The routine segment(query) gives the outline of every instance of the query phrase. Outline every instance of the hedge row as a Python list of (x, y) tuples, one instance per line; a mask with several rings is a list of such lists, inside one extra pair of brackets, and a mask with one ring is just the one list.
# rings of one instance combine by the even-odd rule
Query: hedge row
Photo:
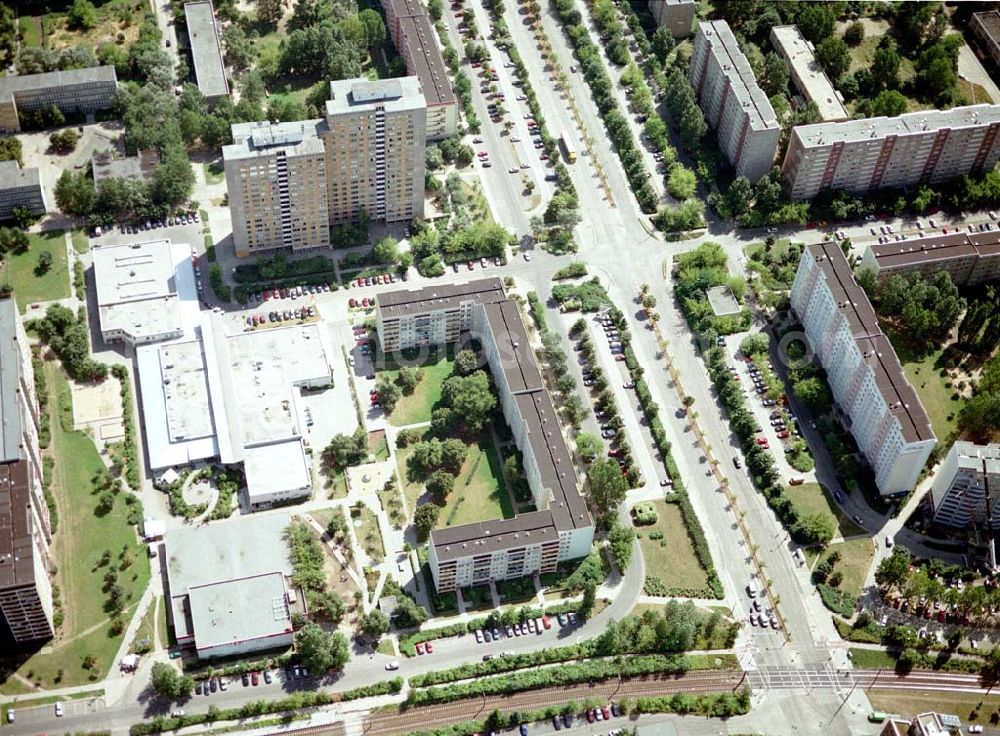
[(719, 599), (724, 598), (724, 592), (708, 546), (704, 531), (687, 495), (686, 489), (672, 454), (672, 449), (659, 415), (659, 408), (652, 395), (631, 345), (631, 337), (626, 333), (627, 326), (624, 314), (614, 307), (610, 313), (622, 336), (626, 366), (635, 385), (636, 394), (653, 438), (673, 485), (673, 493), (666, 496), (666, 501), (679, 505), (695, 553), (706, 572), (707, 582), (705, 589), (697, 590), (668, 587), (653, 577), (646, 581), (653, 587), (657, 586), (655, 580), (663, 586), (655, 592), (647, 591), (652, 595), (701, 597)]
[(612, 82), (600, 57), (598, 48), (591, 39), (580, 13), (576, 8), (574, 0), (556, 0), (555, 5), (560, 19), (572, 44), (582, 72), (590, 88), (595, 104), (604, 120), (606, 129), (618, 155), (630, 185), (643, 212), (650, 215), (656, 212), (658, 201), (656, 193), (649, 181), (649, 176), (634, 137), (612, 91)]
[(445, 670), (431, 672), (409, 678), (410, 687), (427, 687), (461, 680), (506, 672), (555, 663), (566, 662), (593, 656), (595, 648), (593, 639), (579, 644), (550, 648), (504, 657), (496, 658), (489, 661), (469, 663)]
[(189, 726), (219, 721), (240, 720), (263, 715), (284, 713), (307, 708), (326, 706), (334, 703), (387, 694), (399, 693), (403, 686), (403, 679), (398, 677), (369, 686), (339, 693), (329, 693), (321, 691), (303, 691), (275, 701), (256, 700), (237, 708), (211, 710), (205, 713), (191, 714), (175, 717), (158, 716), (149, 721), (131, 725), (130, 730), (131, 736), (141, 736), (177, 730)]
[(407, 706), (450, 702), (468, 697), (519, 692), (545, 687), (563, 686), (617, 677), (659, 674), (681, 674), (690, 669), (690, 659), (683, 655), (645, 655), (567, 664), (557, 668), (548, 668), (476, 680), (464, 683), (411, 691), (406, 701)]
[(679, 714), (696, 714), (708, 717), (724, 718), (749, 713), (750, 701), (750, 690), (743, 689), (732, 693), (704, 694), (696, 695), (685, 693), (676, 693), (672, 696), (652, 697), (641, 697), (635, 700), (634, 705), (630, 707), (631, 712), (637, 715), (645, 713), (660, 713), (671, 712)]
[(420, 642), (463, 635), (485, 627), (486, 623), (486, 618), (479, 618), (438, 628), (416, 631), (401, 635), (399, 639), (399, 649), (405, 656), (415, 656), (415, 645)]
[(126, 465), (124, 472), (126, 482), (131, 490), (139, 490), (142, 484), (139, 464), (133, 405), (133, 401), (129, 374), (124, 365), (117, 364), (111, 367), (111, 374), (119, 380), (123, 415), (124, 437), (122, 442)]

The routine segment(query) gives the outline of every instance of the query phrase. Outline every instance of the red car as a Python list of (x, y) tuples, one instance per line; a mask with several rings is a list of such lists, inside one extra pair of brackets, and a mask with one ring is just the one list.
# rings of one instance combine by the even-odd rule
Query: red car
[(626, 360), (624, 354), (616, 354), (615, 356), (615, 360), (620, 362)]
[(353, 308), (357, 307), (357, 300), (353, 297), (349, 299), (349, 305), (352, 309)]
[(425, 652), (425, 646), (424, 642), (418, 642), (415, 647), (418, 655), (423, 655)]
[(938, 614), (938, 621), (944, 623), (946, 620), (947, 615), (945, 610), (941, 610)]
[(783, 430), (776, 435), (780, 439), (786, 439), (790, 437), (790, 435), (789, 431), (785, 430)]
[(594, 709), (589, 709), (586, 714), (587, 718), (587, 720), (590, 724), (594, 722), (596, 718)]
[(433, 646), (431, 642), (427, 641), (426, 643), (425, 641), (425, 646), (427, 654), (429, 654), (433, 653)]
[(547, 615), (543, 615), (542, 618), (542, 622), (545, 629), (551, 629), (552, 624), (551, 623), (549, 618)]
[(472, 271), (473, 269), (474, 271), (474, 262), (470, 260), (467, 264), (468, 270)]
[(602, 706), (601, 709), (605, 721), (610, 719), (610, 710), (608, 706)]
[(253, 686), (258, 686), (259, 684), (259, 673), (255, 671), (251, 673), (251, 681)]
[(763, 437), (758, 437), (755, 442), (759, 445), (763, 446), (768, 444), (768, 442), (767, 438)]
[(615, 457), (619, 455), (620, 451), (619, 449), (614, 448), (607, 450), (607, 455), (610, 457)]

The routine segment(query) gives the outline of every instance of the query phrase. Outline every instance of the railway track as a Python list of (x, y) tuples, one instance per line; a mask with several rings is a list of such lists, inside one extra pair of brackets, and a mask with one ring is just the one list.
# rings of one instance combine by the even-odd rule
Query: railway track
[(605, 681), (559, 688), (551, 688), (507, 695), (488, 696), (426, 706), (418, 706), (400, 711), (375, 714), (364, 720), (364, 733), (372, 736), (394, 734), (426, 729), (461, 721), (483, 719), (496, 708), (508, 711), (541, 709), (557, 703), (595, 698), (609, 701), (629, 697), (670, 695), (677, 692), (698, 693), (733, 691), (743, 683), (743, 673), (738, 671), (719, 671), (690, 673), (676, 677), (647, 677)]

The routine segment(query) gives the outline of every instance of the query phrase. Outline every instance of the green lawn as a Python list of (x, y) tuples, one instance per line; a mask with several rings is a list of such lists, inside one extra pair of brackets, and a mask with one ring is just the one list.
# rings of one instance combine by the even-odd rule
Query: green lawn
[(90, 248), (87, 234), (83, 228), (77, 227), (71, 231), (72, 244), (76, 253), (81, 254), (89, 253)]
[(352, 523), (360, 520), (360, 524), (355, 524), (355, 533), (361, 545), (370, 558), (377, 562), (381, 562), (385, 557), (385, 552), (382, 538), (378, 523), (376, 514), (366, 506), (363, 507), (359, 518), (352, 518)]
[(225, 181), (224, 170), (220, 162), (213, 162), (211, 163), (203, 163), (203, 169), (206, 183), (210, 185), (219, 184)]
[[(396, 426), (403, 426), (430, 421), (433, 408), (440, 400), (444, 381), (452, 375), (454, 359), (454, 354), (450, 351), (439, 350), (422, 368), (423, 372), (422, 378), (411, 395), (401, 397), (389, 418), (390, 423)], [(382, 372), (382, 376), (393, 381), (399, 370), (389, 369)]]
[(866, 533), (863, 529), (853, 522), (837, 505), (826, 490), (817, 483), (805, 483), (798, 486), (786, 486), (786, 492), (801, 515), (820, 513), (828, 517), (834, 522), (835, 536), (849, 537)]
[[(19, 254), (7, 254), (3, 260), (3, 282), (10, 284), (13, 288), (16, 300), (22, 313), (26, 311), (29, 304), (70, 297), (71, 293), (64, 234), (61, 230), (30, 234), (30, 244), (28, 250)], [(35, 272), (39, 256), (43, 252), (52, 253), (53, 261), (51, 267), (44, 275), (38, 276)]]
[[(636, 529), (642, 551), (648, 577), (657, 577), (667, 588), (703, 589), (707, 584), (707, 576), (694, 552), (680, 508), (661, 500), (653, 502), (658, 517), (655, 525), (643, 526)], [(649, 538), (650, 531), (663, 531), (664, 538), (659, 540)]]
[[(142, 619), (132, 643), (132, 651), (135, 652), (135, 643), (148, 638), (150, 647), (155, 647), (157, 621), (156, 606), (158, 598), (153, 598)], [(162, 603), (162, 599), (160, 599), (161, 609), (165, 610)], [(162, 641), (167, 642), (164, 638)]]
[[(57, 407), (64, 401), (69, 401), (69, 386), (60, 368), (55, 363), (46, 363), (45, 370), (50, 396), (52, 441), (49, 450), (55, 458), (52, 487), (59, 513), (60, 522), (53, 546), (54, 561), (58, 570), (53, 583), (59, 587), (65, 618), (56, 638), (44, 653), (36, 654), (20, 665), (17, 671), (43, 687), (51, 689), (62, 671), (61, 686), (86, 684), (90, 673), (102, 678), (109, 669), (122, 637), (111, 634), (102, 586), (108, 566), (97, 566), (104, 550), (108, 550), (129, 603), (123, 618), (128, 620), (151, 577), (145, 547), (137, 542), (134, 530), (127, 522), (124, 492), (118, 494), (111, 511), (103, 516), (94, 514), (96, 499), (91, 479), (103, 466), (93, 443), (84, 432), (66, 431), (60, 421)], [(96, 658), (96, 666), (89, 672), (80, 665), (87, 654)], [(125, 549), (132, 562), (125, 568), (119, 554)]]
[(873, 708), (887, 713), (909, 717), (930, 711), (934, 711), (955, 714), (965, 721), (984, 723), (989, 727), (991, 713), (1000, 713), (1000, 696), (996, 695), (986, 696), (975, 693), (948, 692), (935, 689), (869, 689), (866, 694)]
[(873, 540), (865, 538), (832, 545), (828, 548), (827, 553), (835, 551), (840, 552), (841, 560), (835, 564), (834, 570), (842, 574), (843, 580), (839, 588), (856, 596), (860, 595), (861, 591), (875, 552)]
[(454, 489), (449, 495), (439, 517), (438, 528), (500, 518), (513, 518), (514, 510), (503, 480), (502, 470), (497, 449), (488, 437), (470, 445), (467, 457), (455, 482)]
[[(400, 477), (403, 484), (403, 492), (406, 499), (407, 506), (412, 516), (412, 513), (416, 507), (418, 499), (424, 490), (423, 484), (418, 481), (410, 481), (407, 470), (407, 463), (409, 458), (413, 453), (413, 444), (405, 448), (396, 448), (397, 465)], [(422, 434), (420, 440), (424, 435)]]
[[(948, 437), (957, 427), (957, 416), (964, 402), (960, 399), (953, 399), (954, 390), (948, 386), (947, 379), (939, 375), (939, 368), (935, 367), (943, 352), (942, 348), (919, 360), (906, 360), (905, 350), (899, 354), (903, 364), (904, 372), (918, 394), (925, 409), (929, 416), (935, 435), (940, 438)], [(899, 352), (898, 341), (892, 342)]]
[(24, 47), (40, 47), (42, 44), (42, 27), (40, 18), (33, 16), (21, 16), (19, 20), (19, 30), (22, 36), (22, 43)]

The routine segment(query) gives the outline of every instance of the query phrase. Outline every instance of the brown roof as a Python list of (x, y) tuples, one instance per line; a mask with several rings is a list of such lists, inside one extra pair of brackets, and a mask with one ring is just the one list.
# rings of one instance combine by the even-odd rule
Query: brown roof
[(413, 290), (399, 290), (378, 295), (376, 299), (383, 318), (401, 317), (410, 314), (453, 308), (457, 308), (462, 302), (473, 301), (485, 303), (499, 302), (506, 299), (501, 278), (490, 278), (459, 284), (441, 284)]
[(407, 72), (419, 78), (423, 93), (429, 107), (456, 103), (456, 98), (450, 84), (448, 73), (440, 50), (436, 42), (434, 28), (426, 9), (418, 0), (386, 0), (386, 12), (398, 20), (400, 32), (406, 39), (407, 50), (400, 49), (407, 63)]
[(920, 238), (874, 245), (869, 246), (879, 268), (891, 268), (912, 264), (986, 255), (994, 255), (1000, 251), (1000, 231), (987, 231), (986, 232), (968, 233), (959, 232), (947, 234), (935, 234)]
[(838, 305), (840, 314), (847, 320), (859, 350), (874, 371), (876, 383), (892, 414), (899, 420), (904, 438), (908, 442), (935, 439), (929, 419), (916, 393), (911, 387), (893, 347), (881, 329), (875, 312), (864, 290), (857, 284), (845, 255), (837, 243), (827, 242), (807, 245), (823, 275), (826, 283)]
[(479, 554), (486, 554), (507, 549), (513, 549), (530, 544), (539, 544), (558, 540), (558, 532), (554, 524), (552, 512), (546, 510), (521, 514), (509, 519), (497, 519), (460, 525), (431, 531), (431, 539), (439, 562)]
[(0, 590), (32, 584), (34, 580), (33, 544), (32, 537), (33, 524), (31, 514), (27, 464), (24, 460), (11, 463), (0, 464)]

